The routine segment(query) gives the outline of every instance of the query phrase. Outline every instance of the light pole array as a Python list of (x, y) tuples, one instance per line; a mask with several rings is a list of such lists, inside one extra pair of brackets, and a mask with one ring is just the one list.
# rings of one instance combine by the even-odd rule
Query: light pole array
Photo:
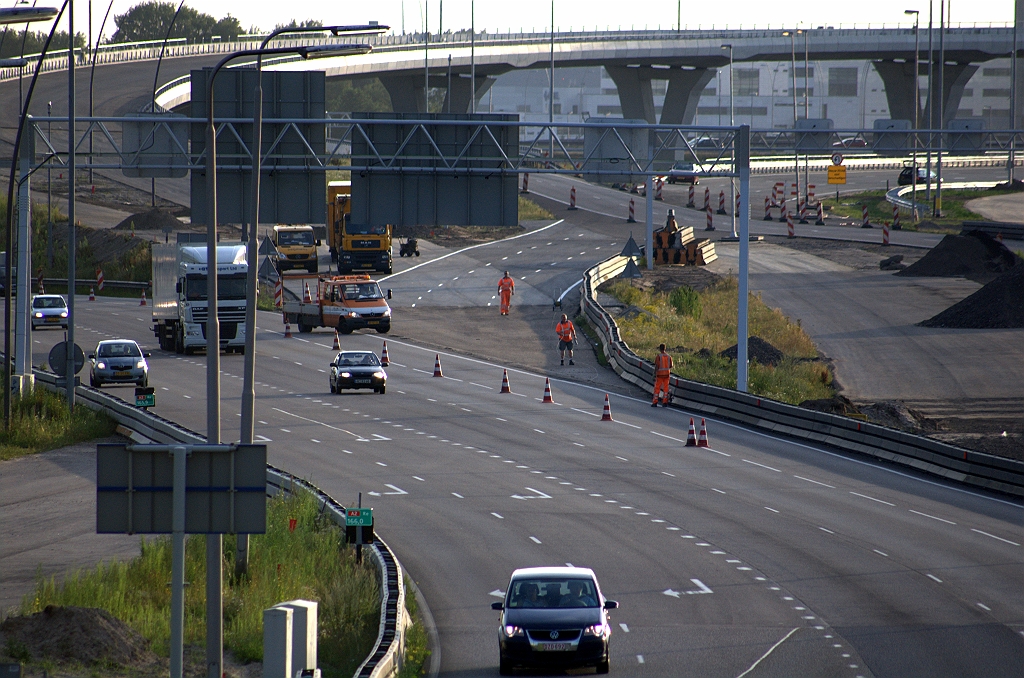
[(914, 86), (915, 97), (914, 102), (914, 126), (912, 160), (912, 219), (916, 225), (918, 212), (917, 213), (916, 193), (918, 168), (917, 167), (918, 130), (919, 124), (920, 93), (919, 76), (919, 10), (905, 10), (905, 15), (914, 15), (915, 52), (913, 64)]
[[(797, 106), (796, 83), (795, 58), (795, 35), (803, 31), (799, 29), (794, 31), (784, 31), (783, 36), (791, 37), (791, 85), (794, 115), (793, 113), (794, 145), (794, 168), (796, 183), (796, 194), (799, 198), (800, 192), (799, 151), (798, 137), (796, 132), (798, 117)], [(806, 88), (806, 72), (805, 74), (805, 90)]]
[[(729, 54), (729, 86), (730, 90), (729, 99), (729, 106), (730, 114), (729, 121), (730, 126), (735, 126), (734, 113), (734, 94), (733, 73), (734, 57), (733, 53), (734, 49), (732, 44), (724, 44), (720, 47), (724, 50), (728, 48)], [(738, 237), (737, 228), (736, 197), (735, 190), (736, 188), (735, 177), (730, 177), (730, 204), (732, 211), (732, 237)], [(733, 150), (733, 159), (735, 163), (735, 150)]]

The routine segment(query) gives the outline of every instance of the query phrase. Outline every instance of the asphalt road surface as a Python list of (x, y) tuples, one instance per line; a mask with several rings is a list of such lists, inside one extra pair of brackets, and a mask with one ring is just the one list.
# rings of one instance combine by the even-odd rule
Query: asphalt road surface
[[(326, 331), (284, 340), (278, 314), (261, 313), (258, 322), (257, 436), (270, 446), (269, 462), (311, 480), (347, 505), (362, 491), (364, 503), (375, 507), (378, 527), (426, 596), (439, 633), (441, 675), (474, 676), (497, 674), (497, 614), (489, 609), (516, 566), (568, 563), (595, 568), (607, 596), (622, 603), (613, 615), (612, 666), (619, 675), (784, 676), (976, 676), (1005, 674), (1008, 667), (1024, 665), (1023, 514), (1019, 504), (896, 469), (708, 420), (711, 450), (685, 448), (689, 412), (653, 408), (627, 391), (572, 383), (555, 370), (510, 369), (514, 395), (498, 393), (503, 363), (442, 352), (443, 379), (432, 377), (435, 350), (388, 335), (391, 360), (387, 396), (364, 392), (329, 395), (326, 372), (333, 335)], [(457, 255), (399, 274), (385, 283), (396, 290), (395, 333), (402, 331), (402, 307), (423, 303), (442, 325), (450, 308), (489, 301), (500, 269), (514, 261), (519, 306), (542, 308), (588, 266), (622, 241), (566, 223)], [(157, 413), (203, 431), (205, 358), (154, 351), (150, 384), (157, 387)], [(130, 336), (153, 348), (148, 309), (128, 300), (82, 301), (78, 335), (83, 346), (110, 336)], [(224, 438), (234, 438), (239, 414), (242, 356), (222, 357)], [(343, 338), (343, 347), (381, 350), (381, 334), (357, 333)], [(506, 355), (516, 357), (516, 312), (508, 320)], [(38, 332), (36, 363), (60, 334)], [(555, 405), (540, 403), (545, 376), (552, 376)], [(612, 423), (600, 420), (605, 393), (611, 391)]]

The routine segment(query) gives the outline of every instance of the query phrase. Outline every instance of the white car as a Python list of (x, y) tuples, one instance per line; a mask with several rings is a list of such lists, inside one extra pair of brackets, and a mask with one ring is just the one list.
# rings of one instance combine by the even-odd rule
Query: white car
[(65, 299), (62, 295), (41, 294), (33, 296), (31, 311), (31, 325), (33, 330), (43, 327), (56, 327), (67, 330), (68, 326), (69, 310)]

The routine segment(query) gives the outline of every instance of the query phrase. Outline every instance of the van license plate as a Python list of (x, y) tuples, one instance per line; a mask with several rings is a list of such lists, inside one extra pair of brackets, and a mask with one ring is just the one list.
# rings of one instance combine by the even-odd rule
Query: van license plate
[(572, 651), (573, 649), (572, 644), (568, 643), (539, 643), (537, 648), (541, 651)]

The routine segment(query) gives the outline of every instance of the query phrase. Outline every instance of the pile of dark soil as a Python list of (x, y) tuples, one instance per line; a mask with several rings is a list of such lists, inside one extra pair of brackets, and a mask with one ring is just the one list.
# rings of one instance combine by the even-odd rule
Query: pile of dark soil
[(156, 208), (145, 212), (138, 213), (126, 218), (113, 228), (119, 230), (127, 230), (162, 231), (166, 229), (173, 231), (182, 230), (183, 224), (170, 211)]
[(689, 287), (695, 291), (699, 292), (714, 286), (722, 280), (721, 276), (702, 267), (694, 266), (664, 266), (657, 266), (652, 270), (643, 269), (643, 278), (631, 280), (631, 284), (638, 289), (662, 293), (670, 292), (679, 287)]
[(895, 275), (906, 276), (963, 277), (982, 283), (988, 283), (1003, 273), (1019, 265), (1021, 260), (1000, 242), (986, 233), (976, 230), (958, 235), (946, 235), (928, 254)]
[(997, 184), (988, 190), (997, 191), (1003, 191), (1007, 190), (1012, 191), (1024, 191), (1024, 181), (1015, 178), (1012, 183), (1008, 182), (1002, 182)]
[(1024, 328), (1024, 265), (1019, 265), (990, 282), (973, 294), (933, 317), (920, 323), (924, 327), (981, 329), (986, 328)]
[[(766, 341), (756, 336), (750, 336), (748, 339), (748, 360), (764, 365), (773, 366), (779, 364), (784, 358), (784, 354), (778, 349)], [(719, 353), (720, 356), (733, 360), (737, 360), (738, 346), (734, 345)]]
[(78, 664), (100, 668), (118, 667), (140, 669), (150, 668), (160, 661), (150, 649), (148, 641), (137, 632), (104, 610), (92, 608), (48, 606), (41, 612), (28, 616), (10, 617), (0, 625), (0, 647), (14, 659), (22, 661), (51, 661), (57, 664)]
[(895, 400), (877, 402), (873, 404), (860, 407), (860, 412), (868, 417), (868, 421), (884, 426), (913, 433), (918, 433), (937, 430), (936, 425), (919, 412), (908, 407), (901, 401)]
[(521, 226), (501, 227), (471, 226), (442, 226), (406, 225), (393, 228), (393, 238), (416, 238), (420, 240), (425, 240), (444, 247), (459, 248), (481, 243), (507, 238), (525, 232)]
[(846, 416), (851, 415), (860, 414), (860, 412), (854, 404), (847, 398), (841, 395), (836, 395), (831, 398), (826, 399), (806, 400), (799, 403), (799, 407), (826, 413)]

